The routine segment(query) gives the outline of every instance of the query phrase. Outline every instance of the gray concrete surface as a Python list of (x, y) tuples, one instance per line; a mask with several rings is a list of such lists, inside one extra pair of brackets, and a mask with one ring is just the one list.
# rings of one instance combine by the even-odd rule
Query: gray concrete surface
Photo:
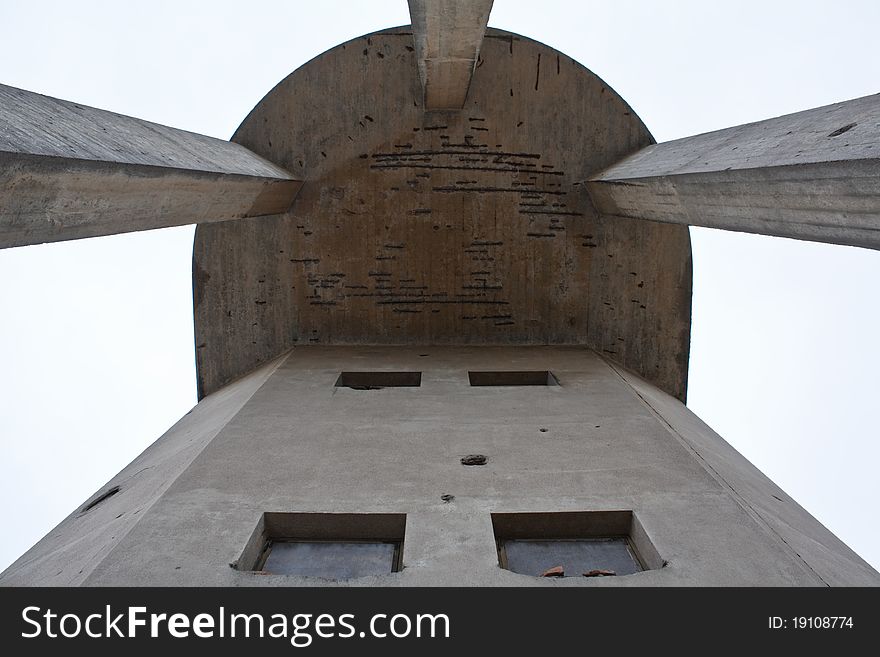
[(608, 217), (629, 217), (880, 249), (880, 94), (701, 135), (650, 146), (620, 161), (589, 180), (587, 187), (597, 210)]
[(477, 65), (481, 46), (494, 0), (408, 0), (419, 74), (423, 87), (424, 106), (426, 110), (456, 110), (464, 107), (474, 70)]
[[(142, 518), (147, 510), (166, 493), (169, 487), (241, 409), (244, 404), (278, 367), (285, 356), (233, 383), (196, 406), (137, 458), (75, 510), (34, 547), (13, 563), (0, 577), (0, 585), (25, 584), (35, 586), (80, 586)], [(82, 512), (90, 502), (117, 485), (120, 491), (87, 511)]]
[(424, 112), (410, 30), (404, 28), (363, 36), (328, 51), (289, 75), (256, 106), (232, 139), (286, 168), (305, 182), (291, 210), (282, 217), (200, 225), (194, 245), (194, 297), (199, 390), (202, 397), (296, 344), (585, 344), (617, 360), (681, 399), (685, 398), (690, 329), (691, 265), (689, 237), (686, 227), (636, 220), (605, 221), (597, 215), (579, 181), (653, 142), (643, 123), (606, 83), (572, 59), (530, 39), (489, 28), (465, 108), (457, 112)]
[(238, 144), (180, 130), (3, 85), (0, 87), (0, 248), (75, 239), (172, 226), (274, 214), (288, 210), (301, 184), (284, 170)]
[[(350, 586), (447, 585), (621, 586), (640, 585), (877, 585), (879, 575), (670, 395), (582, 347), (297, 347), (280, 365), (204, 399), (192, 413), (140, 457), (140, 481), (164, 483), (137, 489), (122, 475), (107, 484), (122, 485), (119, 493), (83, 516), (71, 516), (2, 575), (0, 585), (83, 583), (87, 585), (324, 585), (327, 580), (248, 573), (228, 566), (239, 558), (265, 512), (407, 513), (402, 573), (339, 582)], [(549, 580), (503, 571), (498, 565), (491, 518), (493, 512), (609, 511), (631, 509), (667, 566), (626, 576)], [(340, 370), (422, 371), (422, 386), (365, 391), (334, 387)], [(553, 370), (560, 386), (469, 387), (467, 370)], [(173, 473), (146, 467), (187, 443), (193, 451)], [(473, 452), (487, 455), (486, 466), (464, 467), (459, 458)], [(107, 531), (85, 531), (90, 514), (104, 514)], [(137, 512), (124, 532), (108, 528)], [(220, 415), (217, 397), (230, 398)]]

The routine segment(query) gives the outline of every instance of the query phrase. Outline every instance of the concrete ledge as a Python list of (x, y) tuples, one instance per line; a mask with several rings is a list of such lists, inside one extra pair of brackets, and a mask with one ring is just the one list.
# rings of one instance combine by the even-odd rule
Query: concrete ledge
[(588, 181), (587, 188), (597, 210), (605, 216), (644, 219), (880, 249), (880, 94), (812, 110), (647, 147), (610, 167)]
[(0, 137), (0, 248), (83, 238), (188, 224), (277, 214), (288, 210), (301, 185), (289, 173), (240, 145), (9, 87), (0, 85), (0, 123), (5, 127)]

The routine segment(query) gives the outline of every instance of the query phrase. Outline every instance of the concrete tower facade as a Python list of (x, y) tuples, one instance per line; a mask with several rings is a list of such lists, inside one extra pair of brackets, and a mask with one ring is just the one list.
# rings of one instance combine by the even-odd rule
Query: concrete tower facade
[(0, 111), (19, 127), (4, 143), (3, 247), (196, 222), (193, 275), (199, 405), (0, 576), (3, 585), (545, 585), (563, 575), (561, 585), (880, 585), (878, 574), (686, 408), (691, 286), (690, 223), (876, 247), (880, 215), (877, 141), (880, 103), (873, 97), (659, 146), (625, 102), (597, 76), (561, 53), (515, 34), (486, 28), (491, 2), (410, 2), (412, 26), (367, 35), (333, 48), (294, 72), (261, 100), (228, 143), (8, 88), (0, 88)]

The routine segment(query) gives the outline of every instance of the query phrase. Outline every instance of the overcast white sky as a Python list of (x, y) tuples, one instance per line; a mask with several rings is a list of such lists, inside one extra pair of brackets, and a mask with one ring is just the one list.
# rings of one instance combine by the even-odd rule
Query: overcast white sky
[[(0, 251), (0, 570), (8, 565), (158, 437), (195, 403), (190, 269), (193, 228), (182, 228)], [(880, 569), (880, 529), (876, 523), (880, 481), (876, 474), (880, 445), (876, 414), (880, 365), (880, 252), (698, 229), (693, 230), (694, 300), (689, 406), (869, 562)], [(706, 0), (528, 1), (496, 0), (490, 24), (535, 38), (570, 55), (601, 76), (631, 104), (658, 142), (880, 92), (880, 1)], [(405, 0), (98, 2), (0, 0), (0, 82), (226, 139), (261, 97), (286, 75), (315, 55), (361, 33), (410, 22)]]

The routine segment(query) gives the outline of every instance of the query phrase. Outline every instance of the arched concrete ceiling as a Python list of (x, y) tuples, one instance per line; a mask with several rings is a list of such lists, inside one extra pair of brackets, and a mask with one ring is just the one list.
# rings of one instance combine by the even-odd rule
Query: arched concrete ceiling
[(232, 139), (284, 168), (305, 183), (289, 212), (282, 215), (198, 226), (194, 249), (194, 302), (199, 392), (202, 397), (296, 344), (584, 344), (634, 370), (681, 400), (685, 397), (690, 330), (691, 258), (687, 227), (619, 217), (605, 219), (597, 214), (581, 181), (654, 141), (643, 124), (614, 90), (580, 64), (543, 44), (500, 30), (488, 29), (464, 108), (458, 111), (425, 111), (410, 29), (398, 28), (353, 39), (308, 62), (276, 86), (248, 116)]

